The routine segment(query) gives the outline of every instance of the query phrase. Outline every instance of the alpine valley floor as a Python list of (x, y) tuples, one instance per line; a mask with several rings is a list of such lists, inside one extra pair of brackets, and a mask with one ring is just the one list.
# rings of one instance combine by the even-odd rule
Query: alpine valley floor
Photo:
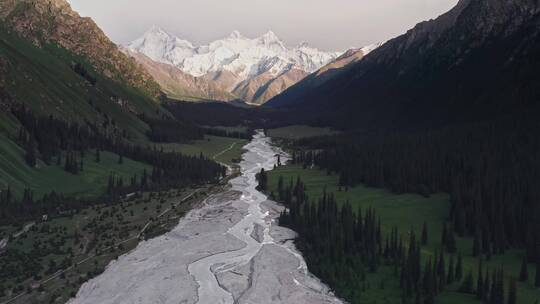
[(70, 304), (103, 303), (197, 303), (205, 304), (239, 303), (342, 303), (318, 279), (310, 274), (302, 257), (295, 248), (292, 240), (295, 235), (293, 231), (277, 226), (276, 220), (283, 208), (255, 189), (257, 185), (256, 174), (262, 169), (271, 170), (277, 162), (276, 155), (284, 153), (271, 145), (270, 139), (259, 133), (244, 147), (247, 151), (240, 164), (242, 175), (230, 182), (230, 189), (208, 198), (201, 207), (190, 212), (173, 231), (142, 243), (133, 251), (112, 262), (103, 274), (84, 284), (74, 298), (70, 300)]

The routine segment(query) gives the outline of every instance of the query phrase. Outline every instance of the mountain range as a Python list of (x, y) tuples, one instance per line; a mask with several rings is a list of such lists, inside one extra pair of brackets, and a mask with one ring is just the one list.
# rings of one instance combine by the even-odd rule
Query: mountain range
[(310, 111), (313, 119), (348, 128), (377, 128), (392, 129), (442, 126), (463, 122), (480, 121), (522, 111), (540, 99), (539, 77), (537, 72), (540, 67), (538, 56), (540, 48), (540, 4), (534, 0), (461, 0), (452, 10), (433, 20), (422, 22), (406, 33), (387, 42), (361, 60), (338, 71), (326, 72), (308, 77), (268, 102), (271, 107), (301, 110), (306, 116)]
[[(337, 59), (343, 53), (321, 51), (304, 43), (290, 49), (271, 31), (254, 39), (245, 37), (236, 30), (225, 38), (217, 40), (205, 45), (196, 45), (154, 26), (141, 37), (125, 46), (126, 52), (148, 69), (169, 95), (189, 99), (204, 99), (229, 101), (237, 98), (251, 104), (262, 104), (305, 77)], [(361, 49), (363, 55), (372, 50), (373, 46)]]

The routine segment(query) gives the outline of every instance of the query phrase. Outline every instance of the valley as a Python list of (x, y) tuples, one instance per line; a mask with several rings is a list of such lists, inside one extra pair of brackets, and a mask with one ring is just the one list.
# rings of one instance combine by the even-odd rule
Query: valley
[[(82, 284), (88, 280), (101, 274), (111, 262), (135, 249), (139, 243), (166, 233), (177, 225), (178, 221), (194, 208), (199, 208), (208, 196), (222, 192), (227, 181), (237, 174), (237, 169), (231, 167), (230, 175), (217, 185), (201, 185), (195, 188), (174, 189), (166, 191), (132, 193), (113, 203), (95, 204), (78, 211), (53, 217), (48, 216), (28, 225), (29, 229), (22, 230), (20, 225), (0, 226), (0, 237), (2, 244), (0, 260), (2, 264), (0, 278), (0, 303), (19, 303), (60, 301), (65, 302), (74, 296)], [(221, 150), (203, 149), (207, 153), (211, 153), (213, 158), (240, 158), (240, 150), (234, 150), (229, 147)], [(105, 176), (95, 178), (96, 182), (88, 183), (77, 181), (72, 184), (97, 186), (102, 181), (107, 180)], [(80, 194), (91, 195), (93, 190), (98, 195), (102, 195), (103, 189), (81, 189)], [(130, 166), (129, 161), (121, 165), (117, 164), (116, 159), (108, 170), (115, 170), (114, 166), (121, 168)], [(69, 191), (62, 191), (66, 185), (60, 186), (49, 186), (69, 195)], [(101, 164), (107, 165), (107, 155), (103, 155)], [(58, 182), (62, 180), (53, 179)]]
[(409, 0), (406, 4), (345, 1), (340, 3), (299, 0), (292, 3), (257, 3), (262, 9), (247, 11), (253, 2), (238, 4), (204, 0), (204, 9), (195, 9), (201, 2), (138, 2), (65, 0), (0, 0), (0, 304), (88, 303), (297, 304), (339, 303), (362, 304), (538, 304), (540, 300), (540, 153), (540, 2), (536, 0), (448, 0), (451, 5), (433, 16), (430, 6), (442, 8), (442, 3)]
[[(112, 303), (117, 299), (130, 302), (139, 301), (147, 302), (159, 297), (163, 303), (175, 303), (179, 301), (189, 303), (244, 303), (263, 302), (267, 299), (280, 297), (286, 303), (310, 302), (315, 303), (341, 303), (315, 278), (309, 274), (302, 258), (296, 251), (290, 239), (294, 233), (276, 225), (274, 220), (282, 209), (256, 190), (256, 173), (263, 169), (270, 170), (277, 162), (275, 155), (281, 152), (270, 145), (268, 138), (260, 133), (245, 147), (246, 151), (240, 164), (241, 175), (231, 180), (228, 190), (208, 197), (201, 207), (188, 213), (171, 232), (142, 244), (134, 250), (109, 266), (102, 275), (85, 283), (71, 303)], [(279, 269), (274, 269), (279, 264)]]

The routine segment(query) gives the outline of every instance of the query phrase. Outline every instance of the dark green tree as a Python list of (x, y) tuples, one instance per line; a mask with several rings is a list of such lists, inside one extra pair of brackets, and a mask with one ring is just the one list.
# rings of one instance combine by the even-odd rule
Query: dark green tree
[(425, 223), (424, 221), (422, 230), (421, 241), (422, 245), (427, 245), (428, 241), (428, 229), (426, 221)]
[(459, 290), (464, 293), (473, 294), (474, 292), (474, 285), (472, 271), (469, 271), (462, 284)]
[(508, 298), (508, 304), (517, 304), (517, 290), (516, 281), (515, 279), (511, 279), (510, 284)]
[[(535, 287), (540, 287), (540, 258), (538, 258), (536, 264), (536, 270), (535, 283)], [(540, 256), (540, 253), (539, 254)]]
[(458, 258), (455, 271), (455, 277), (457, 281), (461, 281), (461, 280), (463, 277), (463, 266), (462, 257), (460, 253), (458, 256)]
[(520, 272), (519, 279), (521, 282), (525, 282), (528, 281), (529, 276), (528, 273), (528, 264), (527, 255), (525, 255), (522, 260), (521, 268)]

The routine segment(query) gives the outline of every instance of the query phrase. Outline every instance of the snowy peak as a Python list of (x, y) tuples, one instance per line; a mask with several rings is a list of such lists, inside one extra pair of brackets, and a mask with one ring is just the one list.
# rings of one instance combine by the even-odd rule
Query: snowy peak
[(188, 41), (179, 38), (154, 25), (140, 38), (126, 45), (129, 50), (141, 53), (158, 62), (170, 64), (175, 66), (184, 72), (193, 76), (198, 77), (221, 71), (227, 71), (237, 74), (242, 81), (268, 72), (275, 76), (282, 74), (293, 68), (310, 73), (338, 57), (341, 53), (320, 51), (304, 43), (295, 48), (288, 48), (284, 43), (273, 31), (269, 31), (259, 37), (253, 39), (245, 37), (238, 31), (234, 31), (227, 37), (212, 42), (206, 45), (195, 45)]
[(279, 37), (272, 31), (268, 31), (260, 37), (259, 36), (258, 40), (265, 45), (270, 45), (276, 43), (283, 44)]
[(195, 46), (189, 41), (181, 39), (157, 26), (152, 26), (143, 36), (130, 43), (126, 46), (129, 50), (141, 53), (158, 62), (176, 65), (181, 63), (181, 58), (191, 56), (195, 53)]
[(360, 50), (363, 54), (365, 56), (367, 55), (376, 49), (380, 47), (383, 43), (384, 42), (379, 42), (381, 43), (377, 43), (373, 44), (360, 48)]
[[(180, 38), (161, 28), (153, 26), (140, 38), (126, 45), (131, 52), (143, 54), (154, 61), (170, 65), (193, 78), (187, 81), (188, 77), (181, 77), (185, 83), (176, 86), (183, 87), (183, 91), (208, 99), (211, 92), (227, 92), (239, 99), (252, 104), (261, 104), (285, 90), (313, 72), (320, 71), (324, 67), (334, 67), (346, 64), (354, 60), (359, 60), (379, 45), (375, 45), (353, 50), (359, 53), (349, 58), (350, 54), (346, 56), (341, 52), (329, 52), (320, 50), (303, 41), (295, 47), (289, 47), (271, 30), (254, 38), (244, 36), (239, 31), (235, 31), (220, 39), (201, 45), (197, 45)], [(171, 81), (165, 82), (166, 77), (155, 77), (168, 86)], [(195, 88), (199, 90), (199, 94), (195, 94)], [(340, 60), (342, 55), (348, 58)]]
[(230, 39), (242, 39), (244, 38), (240, 32), (236, 30), (232, 32), (229, 36)]

